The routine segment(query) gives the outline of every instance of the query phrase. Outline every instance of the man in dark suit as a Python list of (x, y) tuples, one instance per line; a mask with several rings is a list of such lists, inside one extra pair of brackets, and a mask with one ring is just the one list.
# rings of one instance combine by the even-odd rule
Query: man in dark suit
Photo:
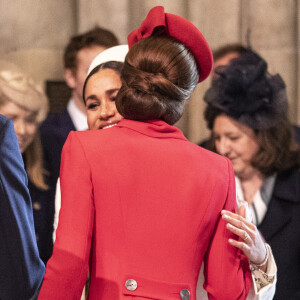
[(12, 122), (0, 114), (0, 299), (18, 300), (23, 299), (36, 299), (39, 288), (43, 279), (45, 267), (39, 256), (35, 235), (31, 201), (27, 185), (28, 181), (20, 151), (18, 142)]
[(86, 112), (82, 97), (83, 86), (89, 66), (94, 58), (102, 51), (110, 47), (118, 45), (118, 40), (115, 35), (111, 32), (102, 28), (96, 27), (89, 31), (71, 38), (65, 49), (64, 56), (65, 80), (67, 84), (72, 90), (72, 95), (64, 111), (55, 115), (49, 116), (42, 125), (40, 129), (46, 167), (50, 174), (50, 188), (55, 188), (60, 168), (60, 159), (62, 148), (70, 131), (81, 130), (85, 130), (88, 128), (86, 118)]

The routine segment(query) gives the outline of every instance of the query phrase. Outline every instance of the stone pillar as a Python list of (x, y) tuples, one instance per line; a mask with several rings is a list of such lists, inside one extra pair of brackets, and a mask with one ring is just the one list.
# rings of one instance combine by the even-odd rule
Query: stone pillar
[[(200, 1), (196, 0), (189, 1), (188, 13), (189, 19), (203, 34), (213, 50), (214, 49), (224, 44), (240, 42), (239, 41), (241, 35), (240, 18), (240, 14), (241, 8), (239, 0), (229, 0), (225, 1), (215, 0), (204, 0)], [(204, 93), (209, 88), (211, 78), (207, 78), (204, 82), (200, 83), (191, 98), (188, 108), (186, 112), (188, 121), (187, 135), (190, 141), (197, 143), (207, 137), (209, 134), (203, 115), (205, 107), (206, 106), (203, 100)]]
[[(292, 121), (295, 122), (297, 118), (297, 87), (299, 80), (299, 72), (297, 75), (297, 60), (299, 56), (297, 52), (297, 41), (300, 37), (297, 33), (297, 4), (300, 1), (288, 0), (284, 1), (278, 0), (264, 0), (266, 1), (254, 0), (250, 1), (242, 0), (247, 2), (248, 8), (243, 12), (242, 21), (249, 22), (243, 26), (243, 29), (251, 28), (251, 44), (254, 49), (265, 58), (268, 63), (270, 74), (279, 73), (283, 78), (287, 87), (287, 92), (290, 108), (290, 116)], [(299, 13), (298, 18), (299, 21)]]
[(83, 0), (77, 0), (77, 16), (78, 32), (83, 32), (88, 30), (97, 25), (104, 28), (108, 29), (114, 32), (119, 39), (121, 43), (126, 43), (126, 39), (128, 32), (128, 24), (130, 13), (128, 9), (129, 5), (128, 0), (117, 1), (111, 0), (91, 0), (87, 1)]
[(20, 0), (13, 1), (5, 0), (1, 0), (0, 5), (0, 22), (1, 50), (0, 48), (1, 59), (12, 61), (34, 78), (37, 83), (44, 83), (45, 79), (63, 78), (62, 65), (62, 50), (70, 35), (75, 34), (75, 22), (73, 5), (71, 0), (59, 1), (60, 0), (42, 1), (29, 0), (25, 2)]

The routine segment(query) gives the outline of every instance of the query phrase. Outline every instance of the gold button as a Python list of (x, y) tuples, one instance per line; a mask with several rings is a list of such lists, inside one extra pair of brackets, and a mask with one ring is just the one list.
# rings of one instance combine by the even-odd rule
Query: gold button
[(185, 289), (182, 289), (180, 292), (180, 296), (182, 300), (189, 300), (190, 298), (190, 294), (189, 290)]
[(33, 202), (33, 209), (38, 210), (42, 209), (41, 208), (41, 204), (38, 202)]
[(128, 279), (125, 283), (125, 287), (128, 289), (126, 290), (133, 291), (137, 289), (137, 282), (133, 279)]

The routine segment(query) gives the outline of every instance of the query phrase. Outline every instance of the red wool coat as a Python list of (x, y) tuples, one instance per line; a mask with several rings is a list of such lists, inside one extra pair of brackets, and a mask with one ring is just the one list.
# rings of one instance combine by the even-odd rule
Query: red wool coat
[(116, 126), (104, 130), (80, 132), (71, 132), (63, 148), (61, 171), (62, 206), (53, 255), (48, 263), (39, 299), (79, 299), (90, 268), (90, 284), (89, 299), (121, 300), (126, 299), (187, 299), (194, 300), (196, 296), (196, 285), (201, 263), (205, 262), (206, 289), (210, 299), (245, 299), (251, 282), (251, 277), (248, 265), (239, 259), (241, 253), (228, 243), (228, 238), (235, 238), (226, 228), (220, 214), (223, 208), (234, 212), (236, 203), (234, 178), (232, 168), (228, 160), (189, 142), (177, 128), (160, 121), (141, 122), (128, 120), (123, 120)]

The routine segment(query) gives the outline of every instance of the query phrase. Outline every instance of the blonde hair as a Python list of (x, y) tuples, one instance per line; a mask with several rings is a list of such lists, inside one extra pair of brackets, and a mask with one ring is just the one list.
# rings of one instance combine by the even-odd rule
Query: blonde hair
[[(0, 106), (1, 106), (8, 102), (12, 102), (26, 109), (37, 112), (36, 121), (38, 125), (46, 118), (48, 111), (48, 101), (46, 96), (42, 89), (37, 85), (34, 82), (31, 77), (24, 74), (16, 68), (11, 67), (11, 64), (0, 63)], [(27, 176), (35, 186), (43, 190), (47, 190), (48, 188), (44, 176), (47, 173), (43, 166), (43, 155), (41, 142), (38, 129), (37, 132), (31, 144), (25, 150), (24, 154)]]

